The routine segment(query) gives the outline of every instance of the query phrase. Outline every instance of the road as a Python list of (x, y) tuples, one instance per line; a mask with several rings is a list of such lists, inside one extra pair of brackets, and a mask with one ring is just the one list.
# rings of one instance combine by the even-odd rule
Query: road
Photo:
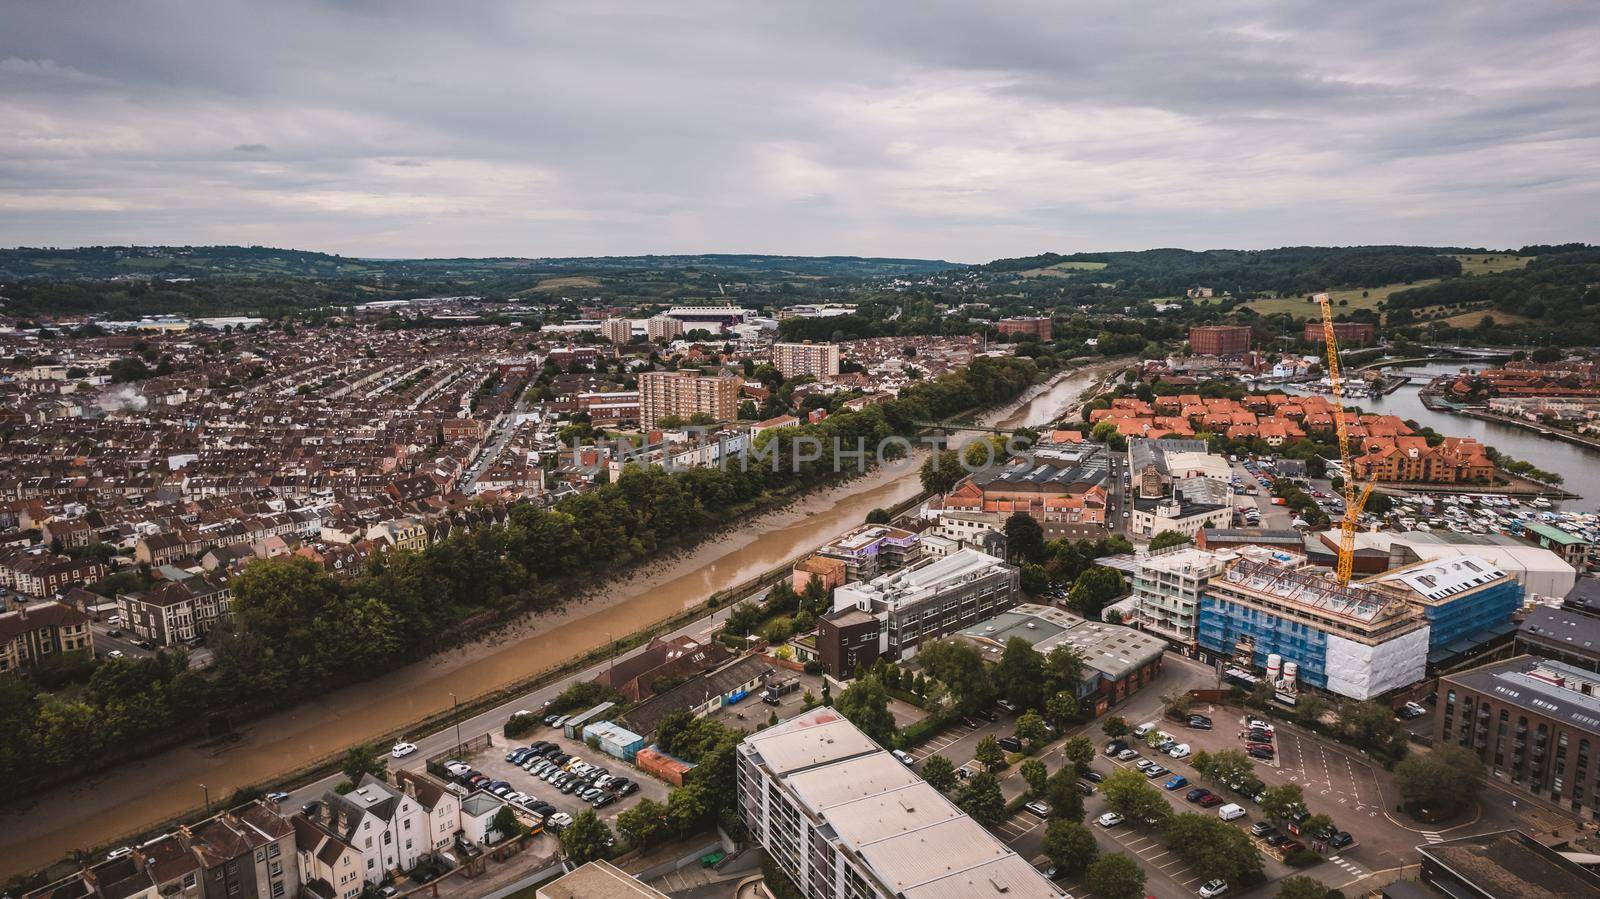
[(493, 444), (482, 451), (468, 471), (463, 473), (459, 486), (462, 493), (472, 494), (476, 484), (484, 472), (501, 454), (517, 428), (517, 422), (521, 414), (527, 411), (529, 400), (528, 391), (525, 386), (511, 409), (497, 418), (492, 426)]
[[(407, 740), (418, 746), (418, 751), (400, 760), (389, 759), (391, 769), (423, 770), (427, 758), (458, 745), (458, 731), (462, 740), (488, 732), (499, 733), (506, 720), (514, 713), (521, 710), (536, 711), (575, 682), (591, 680), (615, 662), (630, 658), (644, 651), (645, 647), (641, 646), (619, 654), (615, 659), (595, 664), (576, 673), (504, 703), (489, 710), (442, 731), (419, 737), (407, 736)], [(715, 624), (724, 620), (737, 603), (729, 603), (712, 614), (701, 618), (663, 636), (668, 639), (686, 635), (704, 639), (711, 633)], [(319, 799), (344, 778), (336, 774), (291, 790), (287, 807), (296, 808), (314, 799)], [(762, 598), (766, 594), (764, 589), (751, 597)]]

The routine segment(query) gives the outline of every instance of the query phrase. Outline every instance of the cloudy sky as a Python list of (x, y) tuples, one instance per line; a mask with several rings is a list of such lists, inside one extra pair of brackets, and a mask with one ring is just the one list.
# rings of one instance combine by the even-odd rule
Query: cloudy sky
[(586, 2), (56, 2), (0, 1), (0, 245), (255, 243), (373, 256), (754, 252), (915, 256), (974, 261), (1039, 252), (1154, 247), (1266, 247), (1290, 244), (1417, 243), (1497, 247), (1600, 238), (1600, 17), (1589, 2), (1170, 2), (1166, 3)]

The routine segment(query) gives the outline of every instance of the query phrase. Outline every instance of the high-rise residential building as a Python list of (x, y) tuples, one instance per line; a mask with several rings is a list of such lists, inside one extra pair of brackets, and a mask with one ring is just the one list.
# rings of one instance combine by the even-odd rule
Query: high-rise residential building
[(1241, 355), (1249, 351), (1251, 338), (1251, 327), (1242, 325), (1216, 325), (1212, 326), (1192, 326), (1188, 337), (1193, 354), (1218, 356), (1229, 355)]
[(686, 419), (703, 412), (717, 422), (733, 421), (737, 416), (738, 393), (741, 379), (731, 374), (705, 376), (689, 371), (643, 372), (638, 379), (641, 425), (647, 429), (655, 427), (661, 419), (671, 416)]
[(827, 380), (837, 376), (840, 371), (840, 350), (838, 345), (829, 343), (814, 343), (808, 341), (801, 343), (776, 343), (773, 348), (773, 364), (785, 378), (808, 376), (821, 380)]
[(1438, 688), (1438, 710), (1434, 733), (1435, 746), (1453, 742), (1477, 752), (1492, 779), (1569, 809), (1575, 814), (1600, 822), (1600, 677), (1592, 671), (1540, 657), (1525, 655), (1442, 676)]
[(632, 323), (629, 319), (621, 318), (608, 318), (601, 323), (601, 334), (607, 340), (615, 344), (625, 344), (631, 341), (634, 332)]
[(1049, 341), (1052, 337), (1052, 319), (1048, 316), (1038, 316), (1034, 317), (1017, 317), (1002, 319), (995, 324), (1000, 334), (1021, 338), (1026, 337), (1041, 341)]
[(656, 315), (647, 320), (646, 329), (647, 338), (652, 341), (668, 341), (680, 337), (684, 332), (683, 322), (677, 318), (666, 315)]
[(737, 804), (750, 834), (807, 899), (1059, 899), (1062, 890), (832, 708), (823, 707), (746, 737), (737, 748)]

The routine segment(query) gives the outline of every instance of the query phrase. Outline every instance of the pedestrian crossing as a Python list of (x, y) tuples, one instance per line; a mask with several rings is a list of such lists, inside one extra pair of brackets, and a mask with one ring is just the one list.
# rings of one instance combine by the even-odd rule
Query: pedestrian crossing
[(1444, 842), (1445, 839), (1442, 835), (1436, 832), (1432, 832), (1422, 831), (1421, 834), (1429, 844)]
[(1365, 877), (1368, 872), (1360, 865), (1356, 863), (1338, 856), (1329, 856), (1328, 861), (1340, 867), (1357, 878)]

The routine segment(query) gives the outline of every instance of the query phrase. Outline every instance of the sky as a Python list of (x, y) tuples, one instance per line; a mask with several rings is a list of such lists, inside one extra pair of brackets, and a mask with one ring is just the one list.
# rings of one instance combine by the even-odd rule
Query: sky
[(597, 255), (722, 252), (899, 256), (971, 262), (1050, 251), (1397, 243), (1500, 248), (1600, 238), (1600, 21), (1590, 2), (1130, 2), (533, 2), (42, 2), (0, 1), (0, 245), (261, 244), (375, 257)]

